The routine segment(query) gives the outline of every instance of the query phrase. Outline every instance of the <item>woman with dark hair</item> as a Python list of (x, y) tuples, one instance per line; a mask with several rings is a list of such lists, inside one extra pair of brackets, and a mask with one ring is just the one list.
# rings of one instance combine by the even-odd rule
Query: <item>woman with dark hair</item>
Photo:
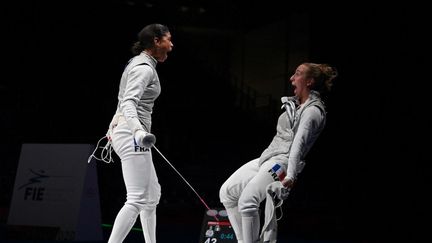
[[(326, 64), (304, 63), (297, 67), (295, 72), (289, 80), (294, 88), (294, 97), (282, 97), (284, 111), (279, 117), (276, 129), (276, 134), (268, 147), (262, 152), (261, 156), (243, 165), (227, 179), (220, 189), (220, 200), (226, 209), (228, 216), (237, 238), (238, 242), (248, 243), (257, 242), (260, 238), (259, 229), (260, 231), (259, 207), (262, 201), (266, 198), (266, 212), (274, 212), (274, 208), (267, 207), (267, 203), (273, 199), (276, 193), (278, 200), (285, 200), (297, 177), (303, 168), (305, 157), (323, 129), (326, 121), (326, 111), (320, 96), (321, 92), (329, 90), (337, 73), (335, 69)], [(276, 242), (276, 228), (267, 229), (269, 215), (265, 215), (265, 224), (261, 236), (263, 242)], [(274, 193), (270, 198), (269, 192)]]
[(154, 145), (156, 138), (151, 132), (151, 118), (154, 102), (160, 93), (161, 89), (156, 66), (157, 62), (164, 62), (167, 58), (167, 53), (171, 51), (173, 47), (170, 31), (166, 26), (159, 24), (151, 24), (144, 27), (138, 34), (138, 41), (132, 46), (132, 51), (135, 56), (130, 59), (122, 74), (119, 87), (117, 108), (109, 127), (107, 135), (108, 141), (121, 160), (122, 172), (127, 194), (125, 204), (117, 214), (108, 243), (119, 243), (123, 241), (133, 226), (139, 214), (146, 243), (156, 243), (156, 208), (161, 195), (161, 190), (153, 163), (150, 148)]

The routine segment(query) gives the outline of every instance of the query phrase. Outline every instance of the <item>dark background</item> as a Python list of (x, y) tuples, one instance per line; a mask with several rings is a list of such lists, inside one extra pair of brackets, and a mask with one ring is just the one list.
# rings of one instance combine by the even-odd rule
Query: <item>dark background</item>
[[(167, 61), (157, 66), (163, 91), (156, 102), (153, 118), (153, 132), (157, 137), (157, 146), (212, 207), (220, 207), (217, 190), (227, 177), (242, 164), (259, 156), (274, 136), (279, 104), (275, 103), (272, 111), (264, 114), (243, 102), (254, 101), (230, 81), (229, 62), (205, 58), (213, 53), (226, 53), (233, 41), (229, 36), (214, 39), (204, 30), (240, 34), (277, 21), (288, 21), (293, 14), (304, 13), (309, 15), (309, 61), (334, 65), (340, 74), (327, 101), (329, 123), (307, 158), (308, 163), (285, 206), (285, 218), (279, 223), (283, 234), (306, 239), (381, 242), (403, 238), (413, 243), (426, 230), (421, 221), (427, 207), (423, 199), (427, 192), (425, 166), (430, 123), (427, 90), (430, 74), (427, 64), (429, 43), (427, 37), (429, 16), (424, 7), (414, 4), (378, 6), (367, 3), (349, 3), (340, 5), (285, 2), (286, 6), (274, 1), (135, 1), (112, 0), (101, 2), (58, 1), (51, 2), (22, 1), (2, 7), (2, 75), (0, 86), (0, 97), (2, 137), (0, 150), (1, 168), (1, 224), (6, 224), (11, 195), (22, 143), (95, 143), (105, 133), (117, 103), (118, 82), (125, 63), (131, 56), (129, 49), (140, 29), (146, 24), (157, 22), (169, 25), (173, 38), (174, 48)], [(186, 225), (192, 236), (198, 235), (205, 208), (177, 174), (154, 152), (154, 160), (163, 192), (158, 212), (158, 232), (175, 225)], [(114, 164), (98, 163), (102, 223), (111, 224), (126, 198), (118, 159)], [(191, 32), (184, 31), (186, 26), (197, 31)], [(6, 230), (2, 230), (2, 239), (6, 239)], [(289, 84), (285, 93), (291, 93)]]

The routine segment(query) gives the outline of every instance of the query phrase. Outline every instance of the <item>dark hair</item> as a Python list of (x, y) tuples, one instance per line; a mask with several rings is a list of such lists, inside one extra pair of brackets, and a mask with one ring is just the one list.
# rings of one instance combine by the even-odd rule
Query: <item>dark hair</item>
[(302, 64), (308, 67), (306, 74), (306, 75), (313, 78), (315, 81), (314, 85), (313, 85), (312, 89), (317, 91), (319, 92), (330, 91), (333, 84), (333, 79), (337, 77), (338, 73), (336, 69), (327, 64), (305, 63)]
[(151, 24), (144, 27), (137, 35), (138, 41), (134, 43), (131, 49), (132, 53), (136, 55), (140, 54), (143, 50), (154, 47), (154, 38), (161, 38), (169, 32), (169, 30), (167, 26), (160, 24), (154, 23), (156, 24)]

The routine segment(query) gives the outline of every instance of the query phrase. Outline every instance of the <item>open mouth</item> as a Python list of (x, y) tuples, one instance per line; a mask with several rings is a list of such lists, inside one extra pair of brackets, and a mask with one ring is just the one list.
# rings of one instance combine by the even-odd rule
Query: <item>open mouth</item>
[(291, 83), (293, 93), (296, 94), (296, 90), (297, 88), (295, 84), (293, 83)]

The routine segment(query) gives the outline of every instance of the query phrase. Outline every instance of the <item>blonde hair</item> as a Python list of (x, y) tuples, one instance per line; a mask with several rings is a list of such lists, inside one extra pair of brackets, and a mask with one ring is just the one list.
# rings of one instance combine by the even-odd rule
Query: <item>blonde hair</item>
[(333, 67), (327, 64), (308, 63), (304, 63), (301, 65), (304, 65), (308, 68), (306, 72), (307, 76), (314, 79), (314, 85), (310, 89), (315, 90), (321, 92), (326, 91), (330, 91), (333, 84), (333, 79), (337, 77), (339, 75), (338, 74), (337, 70)]

